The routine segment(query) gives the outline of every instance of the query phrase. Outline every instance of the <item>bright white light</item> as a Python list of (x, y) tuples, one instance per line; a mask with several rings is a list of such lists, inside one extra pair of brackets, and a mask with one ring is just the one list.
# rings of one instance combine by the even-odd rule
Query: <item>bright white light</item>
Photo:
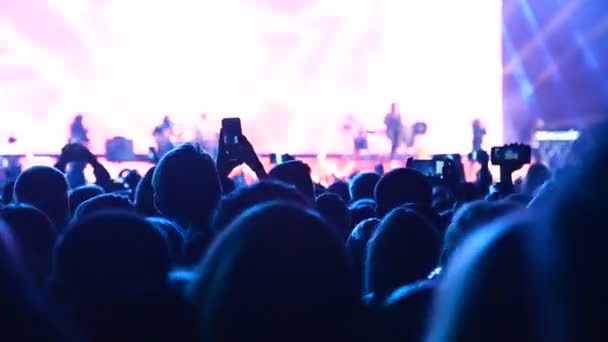
[[(240, 115), (246, 132), (260, 152), (271, 152), (273, 146), (281, 146), (290, 153), (351, 152), (352, 139), (339, 130), (346, 115), (353, 114), (372, 129), (380, 128), (390, 102), (398, 101), (406, 122), (425, 121), (430, 129), (424, 143), (430, 152), (468, 152), (471, 147), (471, 120), (480, 117), (487, 127), (486, 147), (500, 144), (502, 136), (501, 3), (497, 0), (304, 0), (282, 1), (260, 0), (160, 0), (144, 2), (137, 0), (5, 0), (0, 3), (0, 20), (33, 46), (24, 61), (38, 77), (28, 80), (33, 88), (45, 89), (49, 93), (35, 110), (19, 97), (1, 98), (0, 107), (16, 109), (15, 116), (25, 123), (21, 127), (40, 126), (56, 135), (65, 132), (72, 117), (79, 111), (85, 112), (95, 150), (101, 151), (106, 137), (124, 135), (134, 139), (138, 152), (144, 152), (151, 142), (151, 130), (167, 114), (187, 126), (197, 122), (199, 113), (209, 113), (211, 122), (219, 124), (221, 115)], [(10, 88), (17, 80), (3, 77), (2, 69), (14, 68), (14, 57), (11, 65), (0, 63), (0, 90)], [(38, 139), (34, 150), (57, 150), (65, 138), (49, 144), (47, 139)], [(372, 152), (388, 152), (388, 140), (378, 137), (370, 140)], [(27, 136), (29, 132), (24, 128), (18, 135)]]

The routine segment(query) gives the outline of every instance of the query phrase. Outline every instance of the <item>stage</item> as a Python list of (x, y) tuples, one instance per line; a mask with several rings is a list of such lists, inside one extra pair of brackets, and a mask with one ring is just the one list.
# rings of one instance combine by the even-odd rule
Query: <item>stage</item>
[[(392, 102), (398, 102), (405, 125), (424, 121), (429, 128), (423, 145), (426, 154), (465, 153), (471, 152), (471, 120), (482, 119), (488, 131), (484, 144), (486, 149), (503, 143), (501, 35), (502, 17), (500, 0), (441, 0), (275, 1), (271, 0), (179, 1), (158, 0), (144, 5), (134, 0), (83, 0), (66, 3), (47, 0), (5, 0), (0, 5), (0, 113), (3, 125), (0, 131), (0, 154), (7, 154), (2, 143), (12, 136), (18, 139), (17, 154), (56, 154), (68, 140), (70, 123), (78, 112), (83, 114), (93, 153), (104, 154), (105, 141), (118, 135), (133, 140), (135, 153), (145, 154), (155, 143), (151, 133), (167, 114), (181, 130), (184, 140), (189, 140), (202, 130), (211, 136), (218, 131), (222, 117), (241, 116), (244, 132), (260, 154), (289, 153), (323, 159), (327, 155), (347, 155), (353, 153), (353, 133), (342, 129), (348, 117), (356, 118), (367, 130), (383, 130), (383, 120)], [(382, 133), (369, 136), (370, 154), (388, 154), (391, 145)]]

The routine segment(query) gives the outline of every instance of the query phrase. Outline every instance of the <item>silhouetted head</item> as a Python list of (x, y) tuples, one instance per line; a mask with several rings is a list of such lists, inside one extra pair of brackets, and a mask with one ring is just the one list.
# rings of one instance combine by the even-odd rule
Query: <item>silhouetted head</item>
[(374, 190), (381, 177), (380, 175), (374, 172), (364, 172), (358, 174), (351, 180), (349, 189), (352, 201), (356, 201), (362, 199), (374, 199)]
[(413, 211), (404, 209), (395, 209), (385, 217), (376, 230), (368, 243), (366, 266), (366, 289), (368, 293), (374, 293), (374, 297), (383, 298), (389, 293), (397, 288), (420, 280), (424, 280), (437, 264), (440, 247), (440, 238), (438, 232), (420, 215)]
[[(454, 255), (440, 284), (438, 297), (435, 302), (432, 321), (426, 341), (440, 342), (445, 341), (551, 341), (560, 340), (565, 336), (556, 335), (545, 319), (551, 320), (545, 311), (536, 305), (544, 303), (534, 269), (532, 265), (534, 256), (527, 253), (533, 250), (545, 252), (543, 247), (529, 245), (522, 231), (535, 228), (519, 222), (511, 223), (508, 227), (502, 222), (474, 233)], [(543, 287), (542, 291), (549, 293), (556, 284)], [(541, 277), (545, 277), (546, 273), (541, 272)]]
[(394, 103), (391, 103), (391, 113), (398, 113), (398, 104), (396, 102), (392, 102)]
[(227, 227), (231, 222), (248, 209), (260, 204), (273, 201), (278, 201), (292, 203), (299, 205), (306, 206), (307, 202), (301, 193), (293, 186), (277, 181), (266, 180), (244, 187), (240, 188), (224, 196), (218, 206), (213, 217), (212, 224), (213, 231), (220, 231)]
[(366, 256), (367, 256), (367, 245), (376, 228), (380, 224), (380, 220), (373, 218), (364, 220), (356, 225), (351, 234), (347, 240), (345, 248), (348, 256), (351, 258), (353, 264), (358, 287), (359, 289), (363, 289), (365, 284), (364, 280)]
[(156, 167), (152, 167), (152, 168), (148, 170), (137, 186), (135, 194), (135, 207), (137, 212), (141, 215), (148, 217), (156, 216), (159, 215), (154, 203), (154, 190), (152, 184), (152, 178)]
[(127, 290), (122, 289), (99, 293), (80, 299), (72, 308), (78, 324), (83, 333), (93, 342), (120, 341), (167, 341), (200, 342), (197, 325), (196, 308), (190, 303), (175, 289), (163, 288)]
[(93, 293), (102, 289), (129, 288), (135, 289), (161, 287), (165, 285), (171, 262), (166, 241), (158, 230), (150, 223), (132, 214), (121, 212), (103, 212), (98, 214), (92, 214), (72, 223), (58, 241), (53, 254), (52, 287), (63, 296), (77, 296), (83, 293)]
[(374, 200), (370, 199), (362, 199), (352, 203), (349, 207), (349, 209), (353, 223), (353, 226), (355, 226), (361, 222), (369, 218), (376, 218), (376, 204)]
[(318, 197), (316, 200), (316, 208), (321, 215), (330, 225), (334, 230), (336, 234), (340, 239), (341, 241), (346, 242), (352, 231), (352, 221), (350, 213), (344, 201), (339, 195), (332, 193), (328, 193)]
[(449, 259), (456, 249), (468, 236), (479, 229), (516, 211), (521, 208), (519, 205), (507, 202), (497, 202), (477, 201), (466, 204), (459, 209), (452, 218), (452, 222), (449, 226), (444, 237), (441, 258), (441, 265), (447, 266)]
[(532, 199), (532, 197), (524, 193), (514, 193), (509, 195), (504, 199), (504, 203), (505, 202), (521, 206), (522, 207), (527, 207), (527, 206)]
[(102, 194), (105, 192), (100, 186), (94, 185), (85, 185), (69, 191), (69, 199), (70, 211), (73, 216), (78, 206), (84, 202), (92, 198)]
[(391, 171), (383, 176), (375, 187), (375, 197), (377, 205), (377, 210), (379, 217), (382, 217), (394, 209), (408, 203), (412, 203), (428, 207), (432, 206), (432, 187), (426, 177), (415, 170), (406, 168), (399, 168)]
[(331, 185), (327, 188), (327, 192), (335, 194), (341, 197), (342, 200), (346, 203), (350, 203), (351, 199), (350, 193), (349, 190), (349, 185), (346, 183), (342, 181), (336, 181)]
[(5, 221), (18, 245), (18, 252), (28, 273), (32, 274), (35, 284), (41, 288), (44, 287), (46, 280), (50, 274), (52, 249), (57, 237), (57, 233), (53, 224), (47, 216), (39, 210), (33, 207), (25, 205), (12, 205), (0, 209), (0, 220)]
[(404, 286), (397, 289), (389, 295), (386, 299), (377, 309), (376, 316), (373, 321), (374, 323), (375, 338), (379, 341), (391, 342), (392, 341), (422, 341), (429, 323), (432, 309), (432, 304), (436, 286), (435, 282), (427, 280)]
[(85, 201), (77, 207), (73, 217), (74, 221), (92, 214), (104, 211), (121, 211), (129, 213), (135, 213), (135, 208), (128, 198), (120, 195), (112, 194), (103, 194)]
[(268, 203), (249, 210), (227, 228), (218, 238), (198, 269), (198, 275), (190, 291), (192, 299), (200, 306), (200, 330), (204, 341), (216, 342), (248, 339), (259, 341), (350, 341), (356, 336), (358, 299), (349, 265), (341, 244), (324, 221), (315, 213), (292, 205), (279, 203)]
[(154, 197), (156, 206), (162, 215), (176, 222), (186, 229), (194, 228), (200, 230), (208, 229), (210, 218), (220, 198), (222, 191), (217, 170), (213, 159), (206, 153), (202, 152), (199, 146), (194, 144), (185, 144), (174, 149), (161, 158), (157, 165), (153, 175), (152, 183), (155, 193)]
[(8, 205), (12, 203), (13, 201), (13, 194), (15, 182), (14, 181), (10, 181), (6, 183), (5, 183), (3, 188), (2, 189), (2, 201), (0, 204)]
[(545, 165), (541, 164), (532, 164), (529, 169), (523, 184), (523, 192), (529, 196), (533, 196), (538, 188), (551, 178), (551, 173), (549, 169)]
[(269, 177), (294, 186), (309, 200), (311, 204), (314, 202), (315, 196), (313, 181), (310, 174), (311, 170), (308, 165), (300, 161), (294, 160), (275, 166), (269, 173)]
[(14, 191), (14, 198), (16, 202), (30, 205), (35, 207), (44, 212), (51, 220), (59, 230), (63, 229), (67, 223), (69, 216), (68, 185), (67, 181), (63, 173), (54, 168), (42, 166), (35, 166), (21, 173), (16, 181)]
[[(548, 300), (549, 304), (560, 304), (560, 307), (548, 306), (554, 312), (559, 310), (561, 314), (559, 325), (563, 330), (559, 333), (570, 333), (571, 340), (584, 341), (603, 341), (608, 339), (608, 334), (602, 313), (608, 305), (608, 299), (605, 294), (608, 286), (608, 271), (602, 265), (608, 258), (606, 220), (608, 205), (606, 198), (608, 191), (608, 140), (608, 124), (602, 124), (595, 128), (598, 134), (592, 135), (593, 139), (585, 154), (581, 154), (577, 169), (561, 181), (553, 195), (557, 199), (545, 207), (549, 214), (548, 225), (539, 238), (537, 245), (543, 243), (542, 252), (547, 250), (544, 245), (554, 245), (554, 258), (543, 264), (548, 269), (532, 270), (536, 274), (546, 274), (552, 277), (543, 277), (544, 282), (538, 286), (545, 291), (552, 289), (556, 290), (554, 296)], [(543, 255), (552, 255), (546, 252)]]
[(169, 250), (169, 252), (174, 263), (180, 262), (183, 256), (183, 250), (185, 241), (184, 232), (177, 224), (169, 220), (163, 218), (155, 217), (149, 217), (145, 219), (154, 225), (163, 235), (166, 240)]
[(61, 325), (56, 323), (60, 321), (58, 313), (52, 311), (39, 295), (36, 288), (32, 287), (27, 276), (28, 270), (22, 269), (18, 250), (19, 242), (12, 236), (10, 228), (6, 227), (5, 223), (0, 220), (0, 276), (1, 280), (0, 285), (0, 317), (2, 317), (2, 329), (0, 329), (0, 341), (75, 341), (63, 330)]

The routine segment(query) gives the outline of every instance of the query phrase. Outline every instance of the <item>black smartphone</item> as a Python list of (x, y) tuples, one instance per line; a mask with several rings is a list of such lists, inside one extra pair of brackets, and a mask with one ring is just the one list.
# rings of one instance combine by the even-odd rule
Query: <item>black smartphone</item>
[(527, 145), (523, 145), (507, 145), (499, 147), (493, 147), (491, 150), (491, 161), (493, 165), (502, 165), (508, 163), (527, 164), (531, 162), (531, 147)]
[(445, 164), (444, 160), (437, 159), (429, 160), (413, 159), (409, 159), (407, 162), (406, 167), (414, 169), (426, 176), (433, 177), (441, 177), (443, 173), (443, 169)]
[(242, 135), (242, 131), (241, 122), (240, 118), (224, 118), (222, 121), (222, 131), (223, 135), (222, 138), (225, 145), (228, 146), (238, 145), (241, 141)]

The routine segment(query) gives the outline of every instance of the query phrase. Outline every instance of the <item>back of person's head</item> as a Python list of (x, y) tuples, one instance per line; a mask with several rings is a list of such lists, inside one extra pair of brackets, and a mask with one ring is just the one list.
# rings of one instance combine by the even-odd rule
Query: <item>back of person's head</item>
[(399, 168), (391, 171), (383, 176), (378, 182), (375, 189), (375, 197), (377, 205), (377, 211), (380, 218), (387, 214), (392, 210), (407, 203), (412, 203), (429, 207), (432, 205), (432, 186), (425, 176), (415, 170), (407, 168)]
[(28, 271), (23, 269), (18, 250), (20, 245), (13, 236), (10, 229), (0, 219), (0, 279), (0, 316), (2, 320), (2, 329), (0, 329), (0, 340), (5, 341), (66, 341), (77, 340), (68, 334), (56, 312), (52, 312), (49, 305), (43, 299), (29, 281)]
[(183, 297), (177, 290), (168, 288), (126, 290), (122, 289), (99, 293), (79, 299), (77, 303), (73, 304), (72, 310), (79, 326), (89, 339), (93, 342), (118, 341), (173, 341), (196, 342), (200, 341), (198, 332), (196, 308)]
[(379, 341), (383, 341), (387, 342), (394, 341), (420, 341), (424, 338), (430, 319), (434, 294), (435, 294), (436, 282), (427, 280), (404, 286), (399, 288), (391, 293), (381, 305), (375, 313), (373, 322), (376, 334), (373, 336)]
[(3, 188), (2, 189), (2, 200), (0, 204), (8, 205), (12, 203), (13, 201), (14, 196), (13, 194), (15, 182), (14, 181), (10, 181), (6, 183), (5, 183)]
[(172, 260), (176, 263), (181, 262), (183, 255), (183, 251), (185, 240), (184, 231), (175, 222), (168, 220), (164, 218), (156, 217), (149, 217), (145, 219), (154, 225), (163, 235), (166, 240)]
[(94, 185), (85, 185), (69, 191), (69, 202), (71, 215), (75, 215), (74, 214), (79, 205), (88, 200), (99, 195), (103, 195), (105, 191), (100, 186)]
[(468, 203), (461, 207), (454, 215), (444, 237), (441, 255), (441, 265), (446, 266), (451, 256), (464, 239), (472, 233), (481, 228), (516, 211), (522, 207), (518, 204), (506, 202), (489, 202), (480, 200), (475, 202)]
[(536, 273), (533, 267), (534, 256), (527, 253), (534, 250), (541, 252), (544, 248), (528, 244), (522, 233), (535, 227), (518, 221), (505, 226), (505, 222), (494, 223), (495, 227), (479, 230), (464, 242), (463, 246), (456, 251), (440, 284), (438, 296), (435, 301), (431, 323), (426, 341), (438, 342), (451, 341), (561, 341), (566, 335), (554, 335), (553, 327), (546, 324), (550, 322), (553, 314), (543, 310), (537, 305), (545, 302), (541, 292), (550, 292), (557, 284), (548, 285), (541, 290), (536, 282), (547, 274), (542, 272)]
[(63, 229), (67, 223), (69, 218), (68, 185), (66, 178), (61, 172), (54, 168), (42, 166), (36, 166), (22, 172), (18, 177), (15, 184), (14, 193), (14, 199), (19, 203), (31, 205), (42, 211), (48, 216), (58, 229)]
[(89, 215), (73, 222), (58, 240), (53, 253), (53, 266), (51, 280), (52, 288), (57, 291), (59, 296), (68, 296), (94, 292), (100, 289), (161, 287), (165, 285), (171, 261), (166, 241), (158, 230), (150, 223), (132, 214), (121, 212), (101, 212), (101, 213)]
[(156, 167), (151, 167), (146, 173), (137, 186), (135, 194), (135, 206), (136, 210), (139, 214), (148, 217), (158, 216), (158, 212), (155, 206), (154, 201), (154, 190), (152, 184), (152, 180), (154, 172)]
[[(339, 196), (345, 203), (349, 203), (351, 202), (351, 198), (349, 190), (349, 185), (345, 182), (338, 180), (332, 184), (327, 188), (327, 192), (335, 194)], [(319, 196), (321, 195), (316, 195)]]
[(183, 227), (187, 229), (193, 228), (203, 230), (208, 227), (211, 215), (221, 196), (222, 190), (217, 170), (213, 159), (195, 144), (184, 144), (172, 150), (161, 158), (153, 174), (152, 183), (155, 192), (154, 197), (156, 206), (162, 215), (177, 222)]
[(279, 181), (268, 180), (264, 180), (248, 186), (243, 187), (223, 197), (216, 210), (211, 225), (214, 231), (220, 231), (227, 227), (234, 219), (247, 210), (255, 206), (266, 202), (275, 201), (279, 201), (292, 203), (300, 205), (306, 205), (307, 201), (294, 185), (288, 185)]
[(348, 261), (340, 243), (327, 225), (317, 214), (297, 206), (283, 203), (268, 203), (249, 210), (232, 223), (218, 238), (198, 269), (198, 274), (190, 290), (191, 299), (200, 306), (200, 330), (204, 341), (216, 342), (248, 339), (259, 341), (350, 341), (356, 336), (358, 299)]
[(272, 179), (278, 180), (294, 186), (313, 204), (315, 197), (315, 187), (311, 175), (311, 170), (309, 166), (301, 161), (294, 160), (275, 166), (269, 173), (269, 177)]
[(594, 140), (588, 142), (586, 154), (581, 154), (575, 170), (558, 184), (553, 196), (558, 198), (546, 207), (549, 216), (548, 220), (549, 224), (539, 237), (539, 242), (555, 248), (547, 250), (544, 255), (554, 255), (552, 262), (545, 262), (546, 269), (541, 270), (542, 274), (549, 275), (540, 286), (544, 289), (548, 288), (557, 290), (549, 301), (559, 305), (562, 316), (561, 326), (572, 335), (572, 340), (589, 341), (608, 341), (608, 333), (602, 313), (608, 305), (606, 290), (608, 286), (608, 272), (602, 265), (608, 258), (606, 220), (608, 205), (606, 198), (608, 191), (608, 141), (608, 124), (595, 126)]
[(345, 249), (353, 264), (355, 273), (355, 276), (359, 289), (363, 289), (364, 285), (365, 264), (367, 252), (367, 244), (381, 220), (374, 218), (369, 218), (356, 225), (346, 242)]
[(526, 193), (513, 193), (504, 198), (504, 202), (505, 202), (523, 207), (527, 207), (529, 203), (532, 199), (532, 197)]
[(372, 172), (364, 172), (356, 175), (350, 182), (349, 189), (352, 201), (356, 201), (362, 199), (374, 199), (374, 190), (377, 184), (381, 177), (378, 173)]
[(440, 245), (440, 238), (438, 233), (424, 217), (411, 210), (398, 208), (389, 213), (382, 221), (374, 233), (368, 244), (366, 266), (366, 291), (381, 299), (397, 288), (426, 278), (436, 265), (438, 260)]
[(361, 222), (369, 218), (376, 218), (376, 205), (374, 200), (370, 199), (360, 199), (350, 205), (349, 209), (353, 223), (353, 226), (355, 226)]
[(528, 170), (527, 174), (523, 183), (523, 192), (530, 196), (534, 195), (535, 191), (548, 180), (551, 178), (551, 172), (546, 166), (542, 164), (537, 163), (531, 165)]
[(47, 216), (39, 210), (33, 207), (25, 205), (12, 205), (0, 209), (0, 220), (4, 220), (9, 228), (18, 245), (18, 252), (28, 273), (32, 274), (33, 280), (37, 286), (43, 287), (50, 274), (51, 268), (51, 257), (54, 244), (57, 237), (57, 233), (53, 224)]
[(316, 208), (323, 218), (328, 222), (342, 242), (346, 242), (352, 231), (352, 221), (350, 213), (343, 199), (339, 195), (332, 193), (328, 193), (318, 197), (316, 200)]
[(77, 207), (73, 216), (74, 221), (92, 214), (104, 211), (122, 211), (130, 213), (134, 213), (135, 209), (133, 205), (127, 197), (115, 194), (102, 194), (85, 201)]

